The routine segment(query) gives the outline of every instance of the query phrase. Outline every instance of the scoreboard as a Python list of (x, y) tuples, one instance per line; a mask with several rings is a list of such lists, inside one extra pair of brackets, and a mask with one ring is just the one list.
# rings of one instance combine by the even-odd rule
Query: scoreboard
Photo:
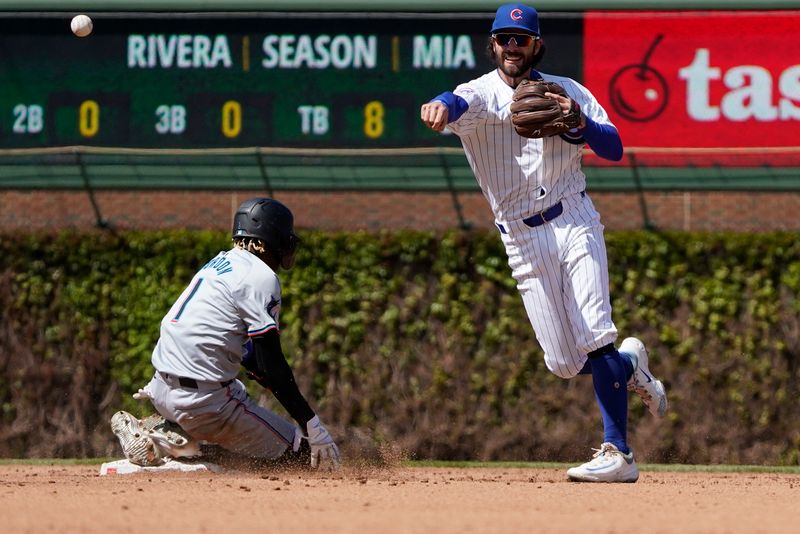
[[(76, 145), (169, 148), (268, 146), (331, 147), (391, 147), (459, 145), (455, 136), (431, 132), (419, 121), (419, 107), (436, 95), (493, 69), (486, 52), (492, 14), (268, 14), (120, 14), (93, 15), (94, 32), (82, 39), (69, 32), (69, 15), (0, 15), (0, 148)], [(582, 20), (577, 16), (542, 20), (547, 44), (558, 50), (558, 55), (546, 57), (541, 69), (581, 80)]]

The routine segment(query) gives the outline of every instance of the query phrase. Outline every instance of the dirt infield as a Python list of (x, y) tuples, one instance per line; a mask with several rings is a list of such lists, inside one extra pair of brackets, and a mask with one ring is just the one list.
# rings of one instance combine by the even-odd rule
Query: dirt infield
[(162, 473), (99, 476), (99, 466), (67, 465), (0, 465), (0, 528), (4, 532), (254, 532), (434, 532), (438, 533), (491, 532), (748, 532), (798, 532), (800, 525), (800, 474), (671, 473), (644, 471), (638, 483), (609, 485), (568, 483), (562, 470), (517, 468), (424, 468), (344, 469), (336, 474), (284, 472)]

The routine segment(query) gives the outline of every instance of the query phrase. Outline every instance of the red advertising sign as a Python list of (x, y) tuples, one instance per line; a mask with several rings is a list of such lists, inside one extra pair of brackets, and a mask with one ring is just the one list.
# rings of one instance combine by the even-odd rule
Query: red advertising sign
[(800, 145), (800, 11), (744, 12), (591, 12), (586, 14), (584, 49), (584, 82), (609, 113), (627, 147), (787, 147)]

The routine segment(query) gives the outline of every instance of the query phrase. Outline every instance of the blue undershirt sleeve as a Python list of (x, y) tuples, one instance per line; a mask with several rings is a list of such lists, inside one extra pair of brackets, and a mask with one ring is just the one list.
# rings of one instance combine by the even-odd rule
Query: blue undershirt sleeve
[(622, 159), (623, 151), (623, 146), (618, 131), (611, 124), (600, 124), (586, 117), (586, 127), (579, 132), (597, 155), (605, 159), (613, 161), (618, 161)]
[(448, 123), (456, 121), (468, 110), (469, 106), (465, 99), (449, 91), (440, 94), (432, 99), (431, 102), (436, 101), (442, 102), (448, 108)]

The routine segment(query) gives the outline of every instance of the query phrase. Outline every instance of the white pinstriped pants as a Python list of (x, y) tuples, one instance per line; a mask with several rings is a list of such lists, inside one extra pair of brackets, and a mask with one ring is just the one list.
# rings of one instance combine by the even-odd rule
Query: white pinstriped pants
[(547, 368), (561, 378), (572, 378), (581, 370), (587, 359), (587, 353), (613, 342), (617, 339), (617, 331), (611, 317), (607, 255), (600, 218), (588, 195), (575, 194), (562, 199), (564, 210), (559, 217), (538, 227), (530, 228), (521, 221), (502, 222), (507, 233), (501, 233), (511, 268), (536, 337), (545, 354), (544, 358)]

